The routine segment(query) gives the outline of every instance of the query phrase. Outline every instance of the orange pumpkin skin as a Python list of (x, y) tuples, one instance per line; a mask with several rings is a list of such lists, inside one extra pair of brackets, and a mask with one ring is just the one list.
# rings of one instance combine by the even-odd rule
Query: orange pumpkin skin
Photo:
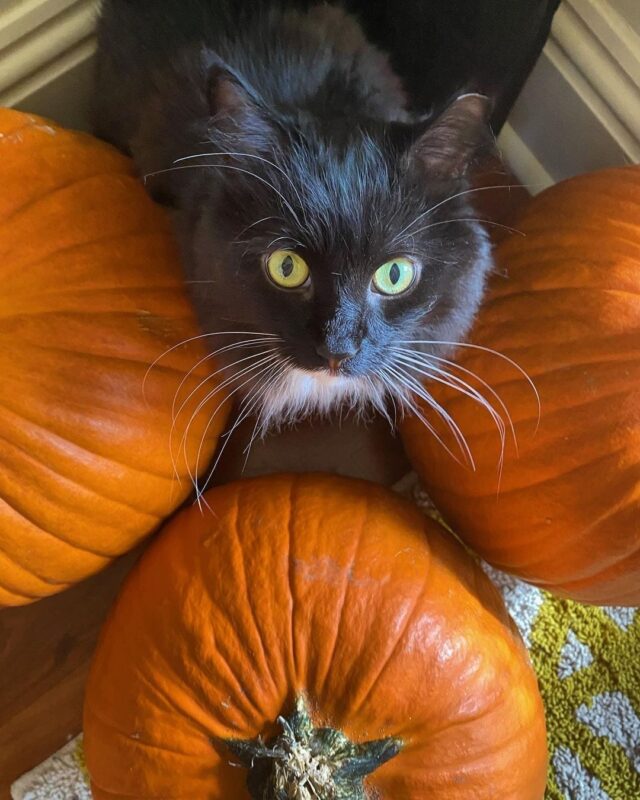
[(207, 498), (216, 515), (193, 508), (182, 511), (155, 541), (130, 576), (101, 635), (87, 687), (84, 724), (86, 757), (95, 800), (154, 797), (247, 800), (246, 772), (231, 765), (238, 761), (219, 740), (270, 736), (275, 719), (302, 693), (309, 699), (315, 720), (342, 729), (352, 741), (391, 736), (403, 739), (403, 750), (368, 779), (376, 797), (398, 800), (542, 800), (545, 785), (547, 756), (543, 710), (528, 655), (492, 584), (456, 542), (410, 504), (374, 484), (332, 477), (283, 475), (244, 481), (211, 490)]
[(186, 444), (186, 458), (177, 451), (180, 435), (212, 381), (195, 394), (179, 415), (174, 440), (175, 477), (169, 443), (173, 398), (183, 378), (187, 377), (178, 396), (184, 399), (213, 370), (207, 361), (188, 374), (206, 352), (197, 340), (172, 351), (149, 371), (143, 395), (143, 382), (150, 364), (173, 346), (198, 334), (197, 325), (182, 288), (179, 263), (165, 213), (148, 200), (127, 159), (108, 146), (85, 135), (63, 131), (44, 120), (9, 110), (0, 110), (0, 270), (0, 443), (0, 606), (23, 604), (58, 591), (98, 570), (137, 543), (177, 506), (192, 488), (187, 473), (195, 471), (197, 448), (204, 437), (200, 468), (206, 467), (225, 417), (221, 411), (205, 434), (211, 404), (196, 414)]
[(504, 274), (497, 276), (469, 341), (498, 351), (515, 360), (533, 378), (541, 399), (541, 419), (536, 433), (537, 406), (530, 385), (506, 362), (488, 354), (461, 347), (455, 357), (457, 363), (481, 376), (501, 395), (515, 422), (520, 456), (508, 445), (499, 494), (497, 474), (499, 438), (489, 415), (470, 399), (429, 383), (430, 392), (453, 416), (469, 442), (477, 467), (475, 472), (457, 465), (416, 419), (408, 419), (402, 428), (406, 449), (435, 503), (462, 539), (493, 564), (564, 597), (601, 605), (640, 605), (640, 167), (629, 167), (586, 175), (561, 183), (535, 198), (516, 225), (526, 236), (512, 236), (498, 247), (497, 260)]

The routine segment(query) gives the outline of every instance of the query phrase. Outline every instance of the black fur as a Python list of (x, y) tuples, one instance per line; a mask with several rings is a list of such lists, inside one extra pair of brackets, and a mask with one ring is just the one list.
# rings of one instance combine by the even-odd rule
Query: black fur
[[(374, 375), (380, 366), (393, 360), (388, 348), (395, 342), (416, 338), (456, 341), (465, 336), (479, 306), (490, 259), (486, 238), (466, 195), (446, 200), (468, 188), (468, 167), (488, 140), (484, 99), (467, 95), (424, 120), (411, 117), (401, 85), (382, 54), (366, 41), (356, 20), (335, 5), (211, 0), (105, 0), (100, 23), (96, 116), (98, 133), (132, 154), (151, 194), (177, 208), (186, 272), (204, 330), (263, 330), (283, 337), (282, 351), (296, 366), (313, 370), (327, 366), (320, 352), (355, 353), (341, 368), (344, 376)], [(298, 250), (312, 269), (311, 285), (296, 291), (282, 291), (265, 276), (264, 258), (275, 246)], [(396, 297), (385, 297), (372, 290), (371, 277), (378, 266), (399, 255), (413, 258), (421, 271), (411, 291)], [(194, 160), (175, 160), (209, 152)]]

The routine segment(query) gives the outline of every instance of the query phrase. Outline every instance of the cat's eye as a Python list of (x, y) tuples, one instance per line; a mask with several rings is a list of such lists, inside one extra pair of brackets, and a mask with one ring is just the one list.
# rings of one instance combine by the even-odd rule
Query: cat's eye
[(268, 257), (266, 265), (268, 274), (270, 278), (278, 287), (286, 289), (296, 289), (301, 287), (308, 281), (310, 274), (309, 268), (303, 258), (293, 251), (285, 250), (277, 250)]
[(416, 268), (412, 261), (406, 258), (398, 258), (387, 262), (377, 269), (373, 277), (373, 286), (380, 293), (384, 295), (398, 295), (406, 291), (410, 288), (414, 281), (416, 273)]

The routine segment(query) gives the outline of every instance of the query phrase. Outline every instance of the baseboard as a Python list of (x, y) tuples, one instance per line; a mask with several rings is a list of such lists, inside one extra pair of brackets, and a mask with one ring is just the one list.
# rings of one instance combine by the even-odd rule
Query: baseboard
[(86, 113), (92, 57), (95, 50), (94, 33), (97, 3), (93, 0), (20, 0), (11, 3), (0, 11), (0, 105), (22, 108), (52, 117), (65, 124), (82, 127), (86, 125)]
[[(594, 169), (640, 161), (640, 4), (618, 9), (605, 0), (564, 0), (554, 19), (551, 36), (510, 117), (507, 129), (501, 138), (503, 152), (520, 180), (527, 182), (542, 170), (554, 181)], [(528, 156), (527, 151), (533, 156), (537, 165)]]
[(536, 194), (554, 183), (553, 179), (531, 149), (515, 130), (509, 121), (504, 126), (498, 139), (498, 145), (501, 152), (514, 174), (522, 184), (532, 194)]

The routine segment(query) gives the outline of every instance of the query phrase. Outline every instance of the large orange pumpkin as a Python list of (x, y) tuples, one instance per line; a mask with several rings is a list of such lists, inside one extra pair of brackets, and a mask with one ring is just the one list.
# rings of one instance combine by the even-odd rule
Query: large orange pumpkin
[(361, 778), (370, 772), (367, 795), (398, 800), (542, 800), (547, 760), (543, 710), (528, 655), (492, 584), (456, 542), (410, 504), (374, 484), (338, 478), (308, 475), (263, 477), (216, 488), (207, 495), (214, 514), (189, 507), (170, 523), (130, 576), (102, 634), (89, 679), (85, 707), (85, 750), (95, 798), (192, 798), (218, 800), (253, 798), (364, 798)]
[[(198, 339), (176, 348), (199, 333), (181, 285), (180, 267), (165, 214), (147, 198), (125, 157), (89, 136), (64, 131), (44, 120), (5, 109), (0, 112), (0, 503), (0, 606), (22, 604), (58, 591), (104, 566), (155, 528), (188, 495), (200, 440), (204, 438), (199, 467), (205, 469), (225, 416), (221, 411), (206, 432), (206, 425), (220, 394), (195, 415), (183, 450), (178, 447), (189, 419), (217, 378), (209, 361), (196, 366), (206, 351)], [(174, 427), (173, 448), (169, 447), (174, 395), (178, 395), (177, 411), (206, 376), (212, 378), (185, 403)], [(169, 350), (151, 370), (150, 365)]]
[[(429, 390), (455, 420), (468, 442), (477, 467), (474, 471), (455, 462), (415, 418), (407, 420), (403, 432), (406, 448), (432, 497), (457, 533), (491, 563), (563, 596), (601, 605), (640, 605), (640, 167), (628, 167), (582, 176), (555, 186), (534, 199), (516, 226), (525, 234), (503, 241), (496, 252), (500, 269), (469, 341), (504, 354), (518, 363), (533, 380), (540, 396), (541, 414), (538, 429), (536, 400), (529, 382), (509, 362), (487, 352), (467, 347), (458, 349), (457, 365), (480, 376), (501, 396), (514, 421), (520, 454), (508, 442), (501, 479), (498, 475), (500, 441), (492, 417), (473, 399), (440, 384), (429, 383)], [(446, 366), (486, 396), (505, 420), (507, 416), (494, 395), (466, 372)], [(451, 449), (457, 448), (450, 434), (440, 424), (438, 431)]]

